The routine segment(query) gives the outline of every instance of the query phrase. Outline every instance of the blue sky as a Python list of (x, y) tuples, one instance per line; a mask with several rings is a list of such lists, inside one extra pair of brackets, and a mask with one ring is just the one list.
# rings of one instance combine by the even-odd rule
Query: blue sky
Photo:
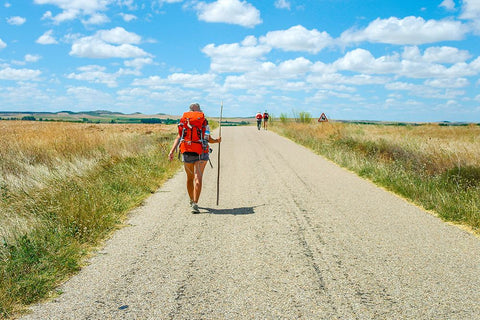
[(143, 1), (121, 0), (0, 0), (0, 111), (78, 111), (103, 109), (124, 112), (181, 114), (191, 102), (199, 102), (208, 116), (218, 116), (221, 100), (226, 116), (251, 116), (266, 109), (274, 115), (306, 111), (317, 117), (324, 111), (332, 119), (413, 121), (463, 121), (480, 122), (480, 0), (395, 1), (349, 0), (274, 0), (270, 1), (236, 0), (161, 0)]

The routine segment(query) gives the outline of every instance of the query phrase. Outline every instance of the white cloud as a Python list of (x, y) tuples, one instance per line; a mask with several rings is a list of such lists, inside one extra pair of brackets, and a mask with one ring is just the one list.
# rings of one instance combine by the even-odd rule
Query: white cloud
[(7, 45), (0, 37), (0, 50), (5, 48), (6, 46), (7, 48)]
[(369, 74), (375, 73), (382, 74), (393, 73), (397, 73), (401, 71), (401, 66), (399, 63), (399, 57), (394, 55), (395, 56), (384, 56), (375, 60), (374, 56), (367, 50), (361, 49), (355, 49), (355, 50), (348, 52), (344, 57), (337, 60), (334, 64), (335, 67), (340, 70), (346, 70)]
[(132, 83), (133, 86), (143, 86), (151, 88), (149, 89), (160, 90), (165, 90), (169, 88), (165, 85), (165, 80), (161, 78), (158, 76), (149, 76), (151, 77), (140, 79), (135, 79)]
[(150, 58), (136, 58), (136, 59), (124, 61), (124, 65), (128, 67), (132, 67), (136, 69), (140, 69), (144, 67), (142, 66), (148, 65), (153, 63), (153, 60)]
[(418, 47), (414, 46), (415, 47), (405, 47), (403, 52), (402, 57), (407, 60), (420, 62), (421, 61), (433, 63), (449, 63), (453, 64), (455, 63), (464, 62), (470, 58), (471, 56), (469, 52), (465, 50), (460, 50), (457, 48), (444, 46), (442, 47), (430, 47), (425, 50), (423, 56)]
[(457, 48), (444, 46), (442, 47), (431, 47), (426, 49), (423, 56), (424, 60), (431, 62), (444, 63), (453, 63), (464, 62), (470, 58), (471, 56), (468, 51), (464, 50), (460, 50)]
[(34, 0), (34, 3), (42, 5), (53, 5), (57, 6), (63, 10), (59, 15), (53, 16), (51, 12), (47, 11), (43, 18), (46, 19), (52, 19), (54, 22), (59, 23), (66, 21), (71, 20), (84, 16), (91, 16), (92, 22), (96, 20), (98, 21), (99, 17), (95, 17), (99, 12), (107, 10), (108, 5), (114, 2), (114, 0), (70, 0), (72, 1), (64, 0)]
[(293, 60), (288, 60), (283, 62), (278, 66), (279, 72), (281, 75), (286, 76), (284, 75), (290, 76), (288, 77), (293, 76), (297, 77), (306, 73), (310, 71), (310, 69), (313, 64), (311, 61), (303, 57), (300, 57)]
[(28, 62), (36, 62), (41, 59), (41, 56), (40, 55), (36, 55), (26, 54), (25, 57), (25, 61)]
[(468, 80), (464, 78), (447, 78), (445, 79), (434, 79), (425, 81), (425, 84), (432, 87), (443, 88), (460, 88), (468, 86), (470, 84)]
[(469, 29), (469, 28), (458, 21), (450, 20), (430, 20), (426, 21), (420, 17), (409, 16), (403, 19), (392, 17), (388, 19), (377, 19), (370, 23), (365, 29), (357, 31), (352, 29), (343, 32), (339, 41), (345, 44), (367, 41), (377, 43), (382, 43), (402, 45), (416, 45), (443, 41), (462, 40)]
[(109, 30), (101, 30), (96, 32), (95, 35), (76, 39), (73, 44), (69, 55), (91, 58), (135, 58), (149, 56), (149, 54), (132, 44), (137, 44), (141, 42), (141, 37), (134, 33), (129, 32), (120, 27)]
[(286, 9), (290, 10), (290, 6), (291, 6), (290, 2), (287, 0), (276, 0), (274, 4), (276, 8), (281, 9)]
[(11, 4), (7, 2), (4, 4), (5, 9), (6, 8), (12, 7), (11, 6)]
[[(357, 72), (367, 74), (391, 74), (411, 78), (451, 78), (472, 76), (477, 75), (480, 71), (480, 57), (470, 63), (463, 62), (464, 57), (459, 54), (460, 58), (455, 59), (444, 56), (443, 53), (451, 51), (448, 46), (446, 51), (444, 47), (434, 47), (430, 52), (426, 50), (427, 54), (422, 56), (417, 47), (407, 47), (402, 56), (395, 54), (388, 56), (384, 56), (376, 58), (368, 51), (364, 49), (355, 49), (333, 63), (333, 67), (339, 70), (343, 70)], [(434, 62), (451, 63), (456, 62), (449, 67)]]
[[(243, 46), (235, 43), (233, 44), (225, 44), (217, 46), (213, 44), (209, 44), (202, 49), (205, 54), (211, 58), (211, 69), (215, 72), (246, 72), (256, 68), (259, 64), (259, 60), (272, 49), (267, 46)], [(250, 37), (247, 43), (252, 44), (253, 42)]]
[(82, 23), (85, 25), (97, 25), (104, 24), (111, 21), (110, 20), (106, 15), (97, 13), (92, 15), (86, 20), (82, 19)]
[(240, 25), (246, 27), (252, 27), (263, 22), (260, 17), (260, 12), (253, 6), (245, 1), (235, 0), (218, 0), (211, 3), (199, 2), (196, 7), (198, 18), (203, 21), (210, 22), (217, 22)]
[(448, 10), (453, 11), (455, 8), (455, 2), (452, 0), (443, 0), (441, 4), (438, 6), (443, 7)]
[(70, 79), (74, 79), (82, 81), (86, 81), (94, 83), (101, 83), (105, 84), (109, 87), (116, 87), (117, 83), (116, 78), (117, 80), (118, 75), (104, 72), (106, 68), (102, 66), (94, 65), (90, 65), (88, 66), (83, 66), (76, 69), (81, 73), (69, 73), (66, 77)]
[(11, 80), (18, 81), (37, 80), (38, 76), (40, 76), (41, 72), (42, 71), (37, 70), (27, 69), (15, 69), (8, 67), (7, 68), (1, 69), (0, 70), (0, 80)]
[(123, 27), (118, 27), (108, 30), (101, 30), (97, 32), (95, 36), (106, 42), (114, 44), (139, 44), (141, 41), (141, 37), (134, 33), (126, 31)]
[(25, 23), (27, 19), (19, 16), (15, 16), (13, 17), (7, 18), (7, 23), (11, 25), (21, 25)]
[(272, 31), (267, 33), (266, 35), (259, 38), (260, 42), (268, 45), (274, 48), (279, 48), (285, 51), (304, 51), (312, 53), (317, 53), (326, 47), (332, 44), (332, 39), (327, 32), (320, 32), (316, 29), (308, 30), (300, 25), (291, 27), (287, 30)]
[(53, 32), (53, 30), (48, 30), (41, 36), (36, 40), (36, 43), (43, 44), (43, 45), (52, 44), (56, 44), (58, 43), (56, 39), (52, 36)]
[(463, 0), (462, 13), (460, 17), (460, 18), (465, 19), (476, 19), (480, 17), (480, 1), (476, 0)]
[(136, 20), (137, 18), (138, 17), (132, 14), (130, 14), (120, 13), (121, 18), (122, 17), (125, 22), (129, 22), (133, 20)]

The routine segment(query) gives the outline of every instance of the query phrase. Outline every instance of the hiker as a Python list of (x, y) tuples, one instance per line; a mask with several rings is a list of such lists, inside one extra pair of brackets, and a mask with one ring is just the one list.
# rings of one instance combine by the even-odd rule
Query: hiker
[(259, 112), (258, 111), (256, 115), (257, 123), (257, 127), (259, 131), (261, 128), (262, 119), (263, 117), (261, 113)]
[(266, 109), (263, 115), (264, 130), (267, 130), (267, 124), (269, 117), (269, 113), (268, 115), (267, 111)]
[(217, 139), (212, 138), (210, 134), (210, 129), (207, 121), (198, 103), (193, 103), (189, 106), (190, 111), (184, 113), (178, 126), (178, 134), (169, 153), (169, 160), (173, 160), (175, 150), (179, 145), (185, 171), (187, 175), (187, 189), (190, 200), (190, 205), (192, 209), (192, 213), (200, 213), (198, 206), (198, 201), (201, 194), (203, 173), (209, 157), (210, 149), (208, 143), (217, 143), (221, 142), (221, 136)]

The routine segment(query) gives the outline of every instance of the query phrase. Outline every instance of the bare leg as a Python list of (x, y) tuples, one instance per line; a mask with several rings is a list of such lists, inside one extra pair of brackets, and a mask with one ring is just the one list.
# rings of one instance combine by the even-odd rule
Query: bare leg
[(194, 163), (195, 170), (194, 173), (194, 187), (193, 198), (192, 198), (195, 203), (198, 203), (202, 188), (203, 175), (205, 167), (207, 163), (207, 161), (198, 161)]
[(186, 171), (187, 177), (187, 183), (186, 181), (187, 189), (191, 202), (194, 198), (194, 176), (195, 168), (194, 163), (184, 163), (185, 173)]

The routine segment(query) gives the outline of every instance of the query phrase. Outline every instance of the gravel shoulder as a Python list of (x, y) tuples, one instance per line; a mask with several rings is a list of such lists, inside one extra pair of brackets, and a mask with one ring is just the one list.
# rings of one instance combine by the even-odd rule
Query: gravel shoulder
[(49, 302), (32, 306), (32, 313), (22, 319), (359, 319), (480, 319), (480, 239), (437, 218), (322, 158), (309, 150), (271, 132), (249, 127), (223, 127), (222, 132), (220, 205), (216, 206), (216, 175), (217, 145), (213, 145), (212, 169), (207, 165), (200, 204), (201, 214), (190, 214), (183, 170), (170, 180), (131, 214), (128, 225), (115, 233), (80, 272), (61, 287), (62, 294)]

